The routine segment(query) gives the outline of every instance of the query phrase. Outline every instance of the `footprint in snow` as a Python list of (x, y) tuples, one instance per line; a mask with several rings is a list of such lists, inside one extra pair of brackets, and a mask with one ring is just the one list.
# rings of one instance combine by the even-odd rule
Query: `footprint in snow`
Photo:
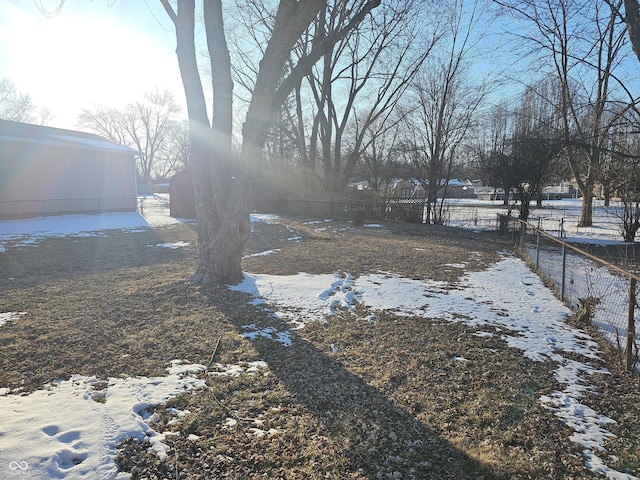
[(51, 426), (46, 426), (42, 428), (42, 430), (46, 435), (50, 436), (54, 436), (59, 430), (59, 428), (58, 427), (54, 425), (49, 425)]
[[(57, 465), (60, 469), (67, 470), (81, 463), (88, 458), (88, 453), (83, 451), (74, 450), (83, 446), (82, 442), (78, 442), (72, 446), (73, 449), (64, 448), (56, 453), (51, 459), (53, 463)], [(48, 436), (57, 439), (60, 443), (69, 444), (81, 438), (81, 432), (76, 430), (72, 430), (60, 433), (59, 427), (55, 425), (50, 425), (42, 428), (42, 432)]]
[(56, 437), (60, 442), (65, 443), (70, 443), (74, 441), (79, 439), (81, 434), (79, 431), (69, 431), (60, 434)]
[(58, 433), (60, 430), (58, 426), (54, 425), (50, 425), (42, 428), (43, 433), (51, 437), (55, 437), (59, 442), (64, 443), (70, 443), (80, 438), (81, 432), (76, 430), (72, 430), (60, 433)]
[(57, 453), (56, 453), (52, 459), (54, 463), (58, 465), (60, 469), (66, 470), (78, 465), (88, 458), (88, 454), (85, 452), (77, 452), (67, 449), (65, 449)]

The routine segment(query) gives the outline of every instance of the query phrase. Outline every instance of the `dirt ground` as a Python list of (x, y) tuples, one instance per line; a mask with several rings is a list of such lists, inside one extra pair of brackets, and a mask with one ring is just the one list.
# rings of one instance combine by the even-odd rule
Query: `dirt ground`
[[(267, 339), (250, 341), (241, 336), (243, 324), (282, 327), (272, 315), (250, 304), (244, 294), (223, 288), (206, 289), (188, 284), (197, 260), (196, 233), (188, 223), (134, 233), (115, 231), (93, 238), (49, 238), (34, 246), (9, 248), (0, 255), (0, 311), (26, 311), (20, 322), (11, 322), (0, 328), (0, 386), (27, 392), (73, 374), (109, 377), (162, 374), (171, 360), (178, 358), (205, 365), (211, 360), (227, 365), (262, 360), (269, 366), (252, 375), (207, 377), (208, 390), (180, 396), (156, 408), (155, 430), (178, 432), (166, 438), (171, 450), (162, 461), (143, 443), (129, 439), (120, 446), (118, 463), (132, 478), (333, 479), (543, 479), (601, 478), (586, 469), (580, 447), (568, 439), (573, 432), (537, 402), (539, 397), (559, 387), (553, 376), (554, 364), (531, 361), (498, 337), (475, 337), (473, 328), (433, 318), (419, 318), (380, 314), (375, 323), (363, 325), (363, 313), (340, 312), (327, 323), (310, 322), (287, 348)], [(418, 279), (443, 280), (455, 285), (463, 271), (445, 265), (464, 262), (466, 270), (481, 270), (498, 260), (499, 252), (511, 249), (508, 242), (495, 234), (441, 227), (389, 222), (378, 228), (353, 227), (347, 220), (311, 224), (300, 218), (281, 218), (274, 223), (254, 223), (246, 254), (275, 250), (271, 255), (247, 257), (242, 266), (247, 272), (276, 274), (348, 272), (353, 275), (384, 271)], [(599, 394), (586, 399), (595, 409), (619, 422), (609, 429), (619, 437), (608, 444), (608, 465), (640, 476), (639, 432), (640, 390), (638, 378), (620, 370), (611, 347), (600, 344), (611, 375), (597, 375), (592, 380)], [(464, 363), (452, 361), (456, 352), (471, 352), (483, 361)], [(168, 406), (192, 412), (177, 422), (169, 422)], [(149, 248), (157, 243), (190, 242), (182, 249)], [(331, 344), (347, 345), (334, 354)]]

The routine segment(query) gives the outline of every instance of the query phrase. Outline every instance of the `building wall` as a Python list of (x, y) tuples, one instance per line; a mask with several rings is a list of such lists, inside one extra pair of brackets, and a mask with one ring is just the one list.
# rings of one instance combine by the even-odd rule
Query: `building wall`
[(132, 154), (124, 152), (90, 149), (78, 147), (58, 147), (19, 142), (6, 142), (0, 145), (0, 218), (12, 218), (69, 213), (92, 213), (114, 211), (135, 211), (137, 206), (135, 167), (135, 160)]

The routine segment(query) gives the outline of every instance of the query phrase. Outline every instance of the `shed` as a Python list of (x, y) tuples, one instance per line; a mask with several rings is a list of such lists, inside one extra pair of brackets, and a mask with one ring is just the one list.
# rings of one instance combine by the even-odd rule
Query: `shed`
[(170, 216), (176, 218), (192, 219), (196, 218), (196, 211), (194, 187), (191, 173), (187, 169), (172, 175), (169, 187), (170, 199)]
[(0, 120), (0, 219), (79, 213), (92, 213), (126, 211), (135, 211), (137, 207), (136, 158), (141, 153), (94, 134), (9, 121)]

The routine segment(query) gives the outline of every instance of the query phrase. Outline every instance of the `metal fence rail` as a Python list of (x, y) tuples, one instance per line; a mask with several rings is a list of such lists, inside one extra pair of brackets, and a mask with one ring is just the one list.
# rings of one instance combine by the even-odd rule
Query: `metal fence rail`
[(597, 327), (610, 342), (617, 346), (620, 358), (628, 370), (634, 370), (638, 364), (638, 342), (640, 335), (636, 327), (640, 313), (636, 306), (638, 302), (638, 293), (637, 283), (640, 279), (638, 275), (589, 253), (552, 235), (536, 226), (507, 215), (498, 214), (498, 228), (506, 234), (510, 234), (524, 257), (532, 263), (543, 277), (552, 283), (562, 299), (574, 306), (577, 316)]

